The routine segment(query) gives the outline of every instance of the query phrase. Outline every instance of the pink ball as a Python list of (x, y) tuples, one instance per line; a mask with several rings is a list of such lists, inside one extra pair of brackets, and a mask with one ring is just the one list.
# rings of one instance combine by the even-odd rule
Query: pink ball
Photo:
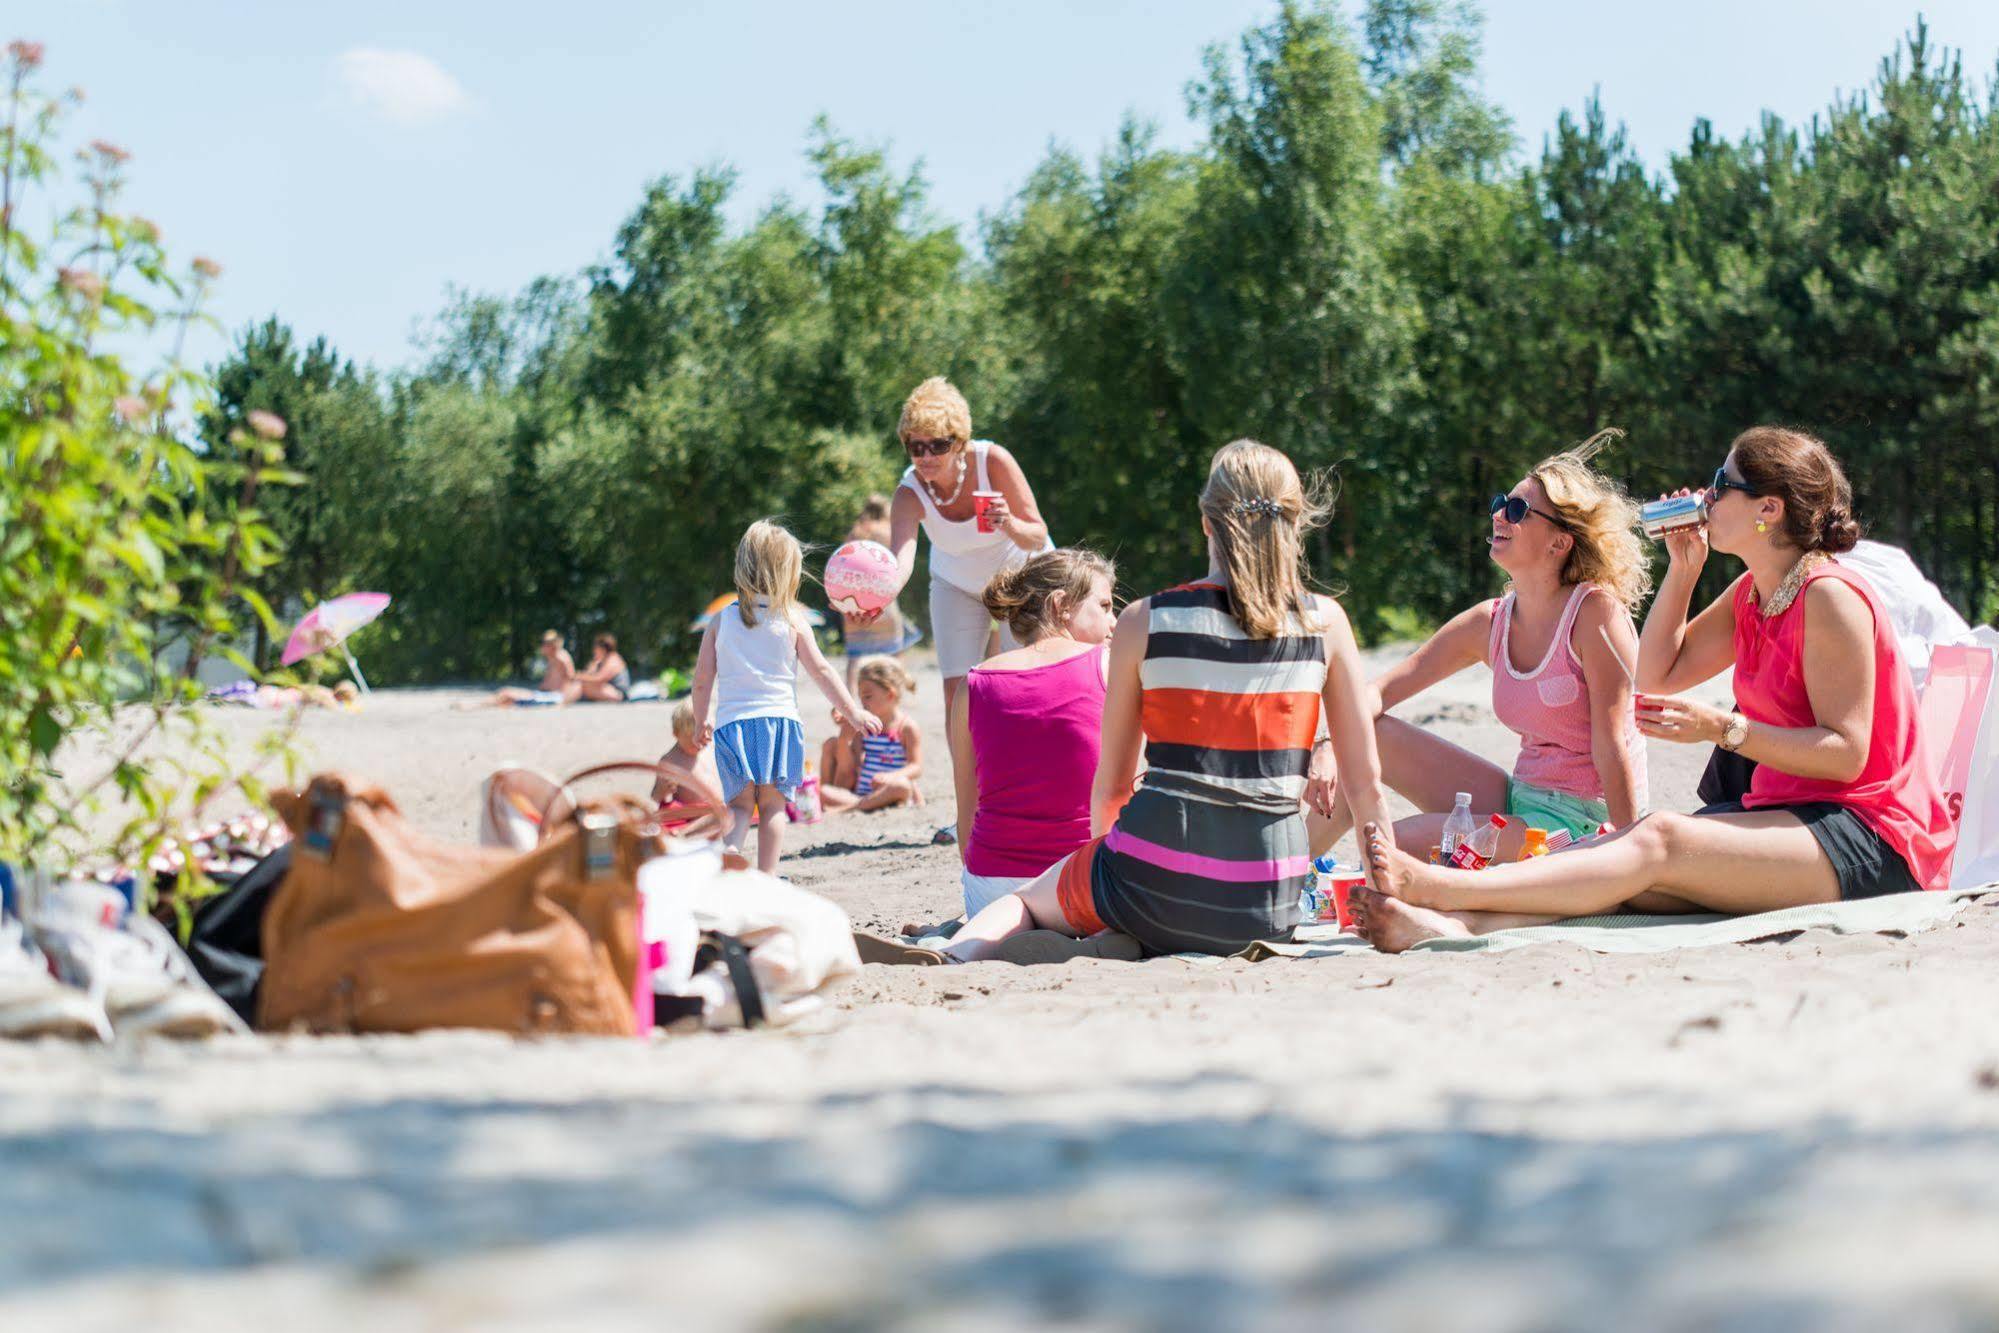
[(856, 615), (882, 610), (893, 602), (897, 593), (898, 569), (895, 557), (885, 546), (872, 541), (858, 540), (841, 545), (827, 561), (824, 584), (831, 607), (844, 615)]

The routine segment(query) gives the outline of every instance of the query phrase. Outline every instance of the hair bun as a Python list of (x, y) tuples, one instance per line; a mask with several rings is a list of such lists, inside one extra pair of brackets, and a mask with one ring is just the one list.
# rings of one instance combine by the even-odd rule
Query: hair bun
[(1025, 605), (1030, 595), (1024, 573), (1025, 565), (1015, 565), (1004, 569), (993, 577), (984, 590), (981, 598), (983, 606), (993, 619), (1004, 624)]
[(1842, 506), (1836, 506), (1827, 510), (1820, 522), (1819, 549), (1832, 554), (1839, 554), (1852, 550), (1860, 538), (1860, 526), (1850, 511)]

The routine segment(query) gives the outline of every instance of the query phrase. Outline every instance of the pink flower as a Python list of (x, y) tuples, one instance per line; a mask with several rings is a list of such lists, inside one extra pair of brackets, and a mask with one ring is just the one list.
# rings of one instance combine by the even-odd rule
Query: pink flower
[(286, 435), (287, 423), (281, 417), (271, 412), (259, 409), (250, 411), (246, 415), (247, 422), (254, 432), (263, 438), (273, 440), (281, 439)]
[(205, 257), (196, 257), (192, 262), (192, 267), (195, 273), (205, 279), (212, 280), (218, 278), (223, 271), (221, 265), (212, 259)]
[(149, 414), (150, 408), (144, 399), (135, 395), (126, 394), (115, 398), (113, 406), (118, 416), (128, 422), (137, 422)]
[(90, 148), (100, 158), (112, 165), (120, 165), (130, 160), (131, 156), (130, 152), (103, 139), (91, 141)]
[(60, 268), (58, 272), (58, 279), (61, 286), (94, 301), (102, 299), (107, 285), (100, 276), (87, 270), (72, 268)]
[(128, 220), (135, 238), (146, 243), (158, 243), (161, 238), (161, 231), (157, 224), (142, 216), (134, 215)]
[(43, 43), (17, 39), (8, 44), (7, 51), (21, 70), (32, 70), (42, 63), (45, 52)]

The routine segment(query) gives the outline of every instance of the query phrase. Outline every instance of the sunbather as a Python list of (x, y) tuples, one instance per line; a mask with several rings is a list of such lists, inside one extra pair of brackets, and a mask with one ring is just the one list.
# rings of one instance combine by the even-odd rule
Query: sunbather
[[(1500, 856), (1516, 858), (1528, 825), (1587, 839), (1605, 822), (1622, 828), (1647, 807), (1645, 747), (1636, 725), (1628, 663), (1636, 657), (1637, 637), (1630, 614), (1651, 588), (1647, 558), (1635, 531), (1636, 509), (1616, 484), (1590, 466), (1590, 460), (1617, 433), (1605, 432), (1576, 448), (1542, 460), (1507, 494), (1490, 500), (1489, 556), (1510, 578), (1505, 595), (1462, 611), (1409, 656), (1386, 671), (1369, 689), (1384, 782), (1427, 813), (1397, 822), (1396, 843), (1419, 852), (1440, 842), (1442, 826), (1458, 792), (1468, 793), (1478, 823), (1495, 813), (1515, 816), (1501, 837)], [(1448, 677), (1481, 662), (1491, 667), (1493, 712), (1523, 740), (1512, 772), (1386, 711)], [(1311, 819), (1313, 852), (1325, 853), (1353, 824), (1343, 807), (1331, 819)]]
[[(1356, 894), (1358, 926), (1379, 948), (1393, 952), (1435, 935), (1470, 933), (1604, 911), (1749, 913), (1947, 885), (1955, 837), (1953, 823), (1920, 747), (1916, 696), (1888, 618), (1870, 586), (1835, 560), (1859, 535), (1846, 477), (1823, 443), (1797, 430), (1758, 426), (1739, 435), (1708, 489), (1709, 524), (1667, 538), (1670, 567), (1644, 626), (1637, 669), (1639, 727), (1647, 736), (1676, 743), (1714, 744), (1755, 764), (1742, 798), (1706, 807), (1693, 815), (1653, 814), (1595, 844), (1475, 872), (1426, 865), (1394, 847), (1376, 825), (1362, 839), (1378, 891)], [(1748, 571), (1689, 624), (1686, 611), (1710, 547), (1740, 557)], [(1731, 713), (1672, 696), (1732, 667), (1737, 711)]]
[(486, 701), (491, 706), (512, 706), (532, 704), (558, 704), (564, 701), (564, 692), (577, 676), (575, 666), (558, 633), (550, 628), (541, 637), (539, 651), (545, 662), (544, 674), (539, 685), (533, 690), (504, 686)]
[(565, 702), (623, 702), (629, 695), (632, 683), (629, 668), (618, 651), (615, 636), (605, 633), (595, 636), (592, 657), (588, 666), (576, 674), (562, 690)]

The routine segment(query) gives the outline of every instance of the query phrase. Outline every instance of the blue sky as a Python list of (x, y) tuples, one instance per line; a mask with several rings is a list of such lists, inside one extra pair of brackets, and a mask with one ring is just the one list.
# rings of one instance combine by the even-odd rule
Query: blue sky
[[(48, 81), (87, 89), (77, 138), (105, 137), (133, 151), (131, 206), (160, 223), (177, 258), (208, 253), (226, 266), (214, 311), (230, 330), (275, 311), (303, 334), (326, 333), (344, 353), (387, 366), (409, 359), (413, 328), (440, 307), (446, 285), (509, 293), (541, 273), (569, 273), (606, 255), (615, 228), (651, 177), (724, 160), (742, 173), (736, 214), (746, 218), (779, 191), (810, 198), (804, 133), (821, 111), (849, 138), (890, 145), (900, 163), (922, 160), (938, 214), (968, 224), (1004, 203), (1053, 140), (1094, 152), (1129, 109), (1158, 122), (1168, 142), (1193, 141), (1181, 96), (1206, 43), (1231, 37), (1275, 10), (1270, 0), (1070, 0), (1066, 3), (702, 3), (347, 0), (335, 5), (206, 0), (13, 0), (0, 15), (0, 41), (19, 35), (46, 42)], [(1701, 114), (1733, 136), (1766, 109), (1803, 121), (1839, 91), (1862, 88), (1918, 11), (1881, 0), (1716, 0), (1607, 4), (1600, 0), (1492, 0), (1486, 7), (1485, 85), (1532, 152), (1564, 107), (1577, 107), (1595, 86), (1650, 163), (1661, 166)], [(1999, 2), (1935, 0), (1923, 7), (1938, 42), (1963, 49), (1967, 67), (1983, 80), (1999, 58)], [(220, 355), (220, 338), (204, 339), (201, 355)]]

